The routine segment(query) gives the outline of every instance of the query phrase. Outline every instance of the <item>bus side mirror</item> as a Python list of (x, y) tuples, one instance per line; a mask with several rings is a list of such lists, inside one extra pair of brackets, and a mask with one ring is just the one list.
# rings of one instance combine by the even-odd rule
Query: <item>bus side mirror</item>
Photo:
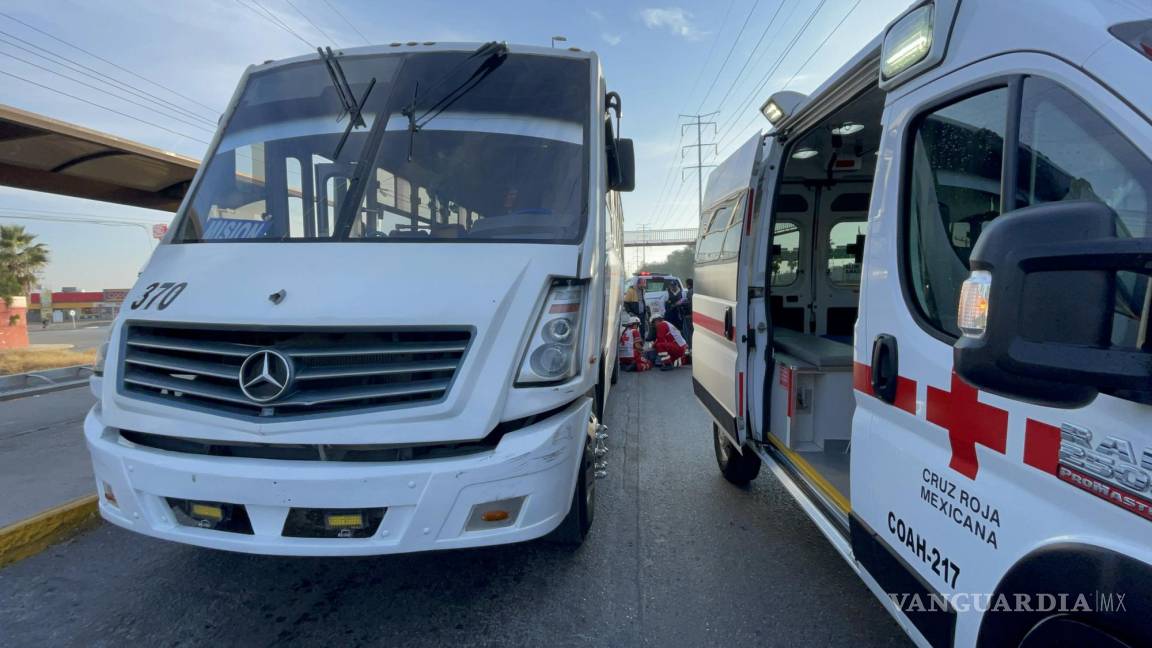
[(633, 140), (625, 138), (617, 138), (610, 149), (608, 158), (609, 190), (628, 192), (635, 190), (635, 164)]
[(970, 264), (973, 273), (963, 286), (957, 319), (963, 334), (954, 346), (955, 371), (967, 382), (989, 392), (1046, 405), (1069, 408), (1082, 406), (1092, 401), (1100, 391), (1139, 402), (1152, 403), (1152, 347), (1146, 322), (1135, 347), (1113, 345), (1113, 327), (1118, 308), (1148, 317), (1149, 287), (1142, 288), (1139, 295), (1127, 295), (1117, 279), (1117, 272), (1152, 274), (1152, 239), (1117, 237), (1117, 215), (1106, 205), (1095, 201), (1048, 203), (1019, 210), (997, 218), (988, 224), (971, 253)]

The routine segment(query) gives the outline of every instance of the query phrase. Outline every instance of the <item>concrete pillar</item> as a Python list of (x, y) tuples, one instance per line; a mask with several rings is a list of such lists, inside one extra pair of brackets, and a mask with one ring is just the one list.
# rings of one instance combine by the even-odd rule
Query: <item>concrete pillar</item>
[(27, 298), (22, 296), (11, 297), (11, 304), (0, 298), (0, 350), (26, 348), (29, 344), (27, 325)]

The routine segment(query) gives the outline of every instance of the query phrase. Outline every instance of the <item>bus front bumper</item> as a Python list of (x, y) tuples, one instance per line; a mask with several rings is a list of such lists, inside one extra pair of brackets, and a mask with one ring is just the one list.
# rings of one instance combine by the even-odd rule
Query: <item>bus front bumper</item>
[[(211, 548), (259, 554), (317, 556), (386, 554), (513, 543), (541, 537), (557, 527), (569, 510), (589, 428), (591, 399), (583, 397), (556, 415), (504, 435), (494, 449), (452, 458), (385, 462), (294, 461), (207, 456), (157, 450), (122, 442), (118, 430), (102, 424), (99, 404), (86, 416), (85, 434), (92, 458), (102, 518), (123, 528), (162, 539)], [(318, 533), (332, 533), (329, 515), (357, 511), (363, 513), (366, 523), (358, 530), (345, 530), (346, 537), (314, 537)], [(215, 524), (213, 519), (188, 517), (188, 505), (200, 504), (199, 512), (223, 510), (228, 523)], [(303, 531), (312, 537), (300, 537), (298, 522), (306, 518), (319, 523)], [(378, 526), (365, 537), (382, 508)]]

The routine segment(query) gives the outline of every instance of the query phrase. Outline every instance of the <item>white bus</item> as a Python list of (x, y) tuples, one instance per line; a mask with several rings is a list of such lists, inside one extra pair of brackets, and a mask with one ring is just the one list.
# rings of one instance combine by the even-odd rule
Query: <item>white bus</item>
[(332, 52), (251, 66), (245, 74), (173, 225), (124, 304), (92, 384), (99, 401), (84, 421), (103, 517), (116, 525), (158, 538), (219, 549), (266, 554), (305, 555), (381, 554), (511, 543), (547, 535), (568, 543), (581, 543), (593, 520), (595, 474), (603, 468), (604, 436), (599, 420), (614, 372), (622, 266), (620, 195), (634, 184), (632, 141), (618, 138), (620, 97), (607, 90), (596, 53), (515, 46), (411, 43)]
[(711, 174), (697, 250), (693, 373), (696, 395), (712, 415), (716, 459), (726, 479), (744, 485), (767, 466), (918, 645), (938, 646), (1152, 645), (1152, 336), (1152, 15), (1147, 4), (1119, 1), (931, 0), (916, 3), (809, 97), (781, 91), (764, 102), (770, 132), (753, 138)]

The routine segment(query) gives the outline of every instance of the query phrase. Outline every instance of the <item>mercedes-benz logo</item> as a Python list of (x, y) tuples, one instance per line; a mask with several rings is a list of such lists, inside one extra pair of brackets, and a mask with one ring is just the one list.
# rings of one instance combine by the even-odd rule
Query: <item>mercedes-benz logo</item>
[(239, 383), (242, 392), (252, 401), (264, 403), (277, 399), (289, 389), (293, 377), (292, 362), (281, 353), (271, 349), (265, 349), (249, 355), (240, 366)]

